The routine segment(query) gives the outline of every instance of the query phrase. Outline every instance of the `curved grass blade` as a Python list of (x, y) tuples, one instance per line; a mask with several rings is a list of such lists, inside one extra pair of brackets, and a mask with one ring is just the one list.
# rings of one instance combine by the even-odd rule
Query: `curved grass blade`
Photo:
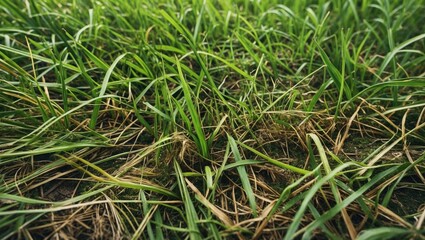
[(410, 239), (407, 236), (411, 234), (411, 230), (406, 229), (402, 228), (392, 227), (380, 227), (382, 228), (377, 228), (365, 230), (361, 232), (357, 240), (376, 240), (399, 239)]
[[(253, 191), (252, 188), (249, 177), (244, 166), (238, 166), (237, 169), (238, 172), (241, 180), (242, 186), (246, 194), (252, 212), (255, 217), (257, 217), (257, 206), (255, 196)], [(228, 137), (228, 141), (230, 146), (236, 163), (242, 162), (243, 161), (241, 157), (240, 153), (237, 147), (236, 142), (229, 134)]]
[(266, 160), (270, 163), (281, 168), (285, 169), (304, 175), (310, 174), (311, 172), (311, 171), (300, 168), (284, 163), (283, 163), (268, 156), (258, 151), (239, 141), (237, 141), (238, 144), (245, 148), (254, 153), (260, 157)]
[(417, 36), (407, 40), (402, 43), (394, 48), (391, 52), (388, 53), (383, 62), (377, 74), (379, 76), (381, 75), (388, 65), (394, 58), (396, 54), (400, 53), (403, 49), (409, 45), (422, 39), (425, 38), (425, 33), (424, 33)]
[(112, 74), (114, 69), (120, 60), (128, 54), (124, 53), (117, 57), (115, 60), (108, 69), (108, 70), (103, 80), (99, 94), (99, 99), (93, 104), (95, 104), (93, 109), (89, 126), (91, 129), (95, 129), (97, 123), (100, 107), (101, 98), (105, 95), (106, 89), (107, 89), (109, 80)]

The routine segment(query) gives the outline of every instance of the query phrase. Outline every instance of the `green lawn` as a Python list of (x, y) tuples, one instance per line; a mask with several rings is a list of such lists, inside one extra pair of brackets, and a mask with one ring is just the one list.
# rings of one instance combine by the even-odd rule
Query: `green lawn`
[(0, 239), (330, 239), (425, 239), (425, 0), (239, 0), (193, 1), (149, 0), (0, 0)]

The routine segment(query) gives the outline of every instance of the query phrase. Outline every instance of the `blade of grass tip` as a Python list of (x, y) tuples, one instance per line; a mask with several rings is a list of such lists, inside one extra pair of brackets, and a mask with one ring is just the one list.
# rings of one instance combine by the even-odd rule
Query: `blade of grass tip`
[(173, 121), (170, 117), (170, 116), (167, 115), (160, 110), (156, 108), (156, 107), (152, 105), (148, 102), (143, 102), (143, 104), (147, 106), (149, 108), (153, 110), (156, 114), (160, 116), (165, 120), (172, 122)]
[(174, 161), (174, 166), (177, 178), (177, 182), (178, 184), (185, 209), (186, 217), (186, 222), (188, 226), (189, 236), (191, 240), (195, 240), (201, 239), (201, 235), (197, 224), (198, 220), (197, 213), (192, 201), (187, 187), (184, 178), (183, 173), (177, 161)]
[(186, 182), (189, 187), (195, 192), (196, 196), (201, 203), (206, 207), (220, 220), (225, 224), (227, 228), (231, 228), (233, 225), (233, 223), (227, 215), (213, 204), (210, 202), (208, 200), (187, 178), (186, 181)]
[(229, 116), (226, 114), (225, 114), (215, 128), (215, 129), (211, 135), (208, 139), (208, 146), (212, 146), (213, 143), (215, 138), (219, 132), (221, 129), (222, 131), (222, 127), (224, 123)]
[(228, 61), (221, 57), (211, 53), (203, 51), (199, 51), (196, 53), (200, 54), (214, 58), (217, 60), (218, 60), (223, 63), (227, 66), (234, 70), (241, 75), (249, 80), (254, 81), (253, 77), (246, 72), (241, 69), (234, 64)]
[(181, 104), (184, 104), (184, 101), (181, 102), (183, 103), (180, 103), (178, 99), (172, 98), (172, 99), (177, 110), (179, 112), (183, 122), (185, 123), (187, 128), (186, 130), (190, 136), (194, 139), (196, 139), (196, 133), (195, 131), (195, 135), (192, 130), (192, 122), (188, 115), (185, 112), (184, 106)]
[[(390, 201), (394, 199), (394, 192), (396, 189), (401, 180), (403, 180), (406, 173), (406, 169), (405, 171), (400, 172), (399, 176), (397, 176), (396, 180), (391, 185), (391, 186), (381, 188), (378, 194), (379, 197), (377, 198), (380, 198), (380, 196), (383, 192), (385, 194), (382, 201), (381, 205), (385, 207), (387, 207), (390, 202)], [(417, 167), (415, 166), (414, 166), (412, 167)]]
[(251, 160), (245, 159), (245, 160), (229, 164), (225, 166), (224, 170), (228, 170), (232, 168), (242, 167), (246, 165), (263, 164), (264, 164), (264, 161), (256, 160)]
[(406, 235), (412, 234), (411, 233), (410, 229), (406, 229), (395, 227), (381, 227), (379, 228), (375, 228), (367, 230), (362, 231), (357, 239), (358, 240), (375, 240), (398, 239), (408, 239)]
[(191, 47), (192, 49), (196, 49), (196, 46), (193, 41), (194, 38), (193, 37), (190, 33), (188, 29), (183, 25), (173, 16), (164, 10), (160, 10), (160, 14), (185, 38), (187, 42)]
[[(386, 115), (399, 111), (401, 111), (416, 108), (425, 107), (425, 103), (420, 103), (416, 104), (410, 104), (403, 106), (392, 108), (382, 113), (382, 115)], [(419, 128), (417, 127), (414, 128), (416, 129), (415, 131)], [(422, 82), (422, 87), (424, 86)], [(421, 119), (417, 120), (420, 121), (420, 120)], [(412, 132), (411, 130), (410, 132)]]
[(179, 77), (184, 95), (189, 111), (197, 137), (196, 142), (201, 153), (203, 157), (208, 158), (209, 154), (208, 151), (208, 147), (205, 135), (202, 128), (202, 124), (197, 110), (192, 100), (191, 92), (189, 86), (184, 77), (183, 74), (179, 60), (178, 60), (176, 56), (175, 61), (178, 69)]
[(268, 161), (270, 163), (278, 167), (292, 171), (303, 175), (310, 174), (311, 172), (311, 171), (300, 168), (284, 163), (283, 163), (268, 156), (256, 150), (241, 142), (237, 141), (238, 144), (252, 152), (264, 159)]
[(316, 145), (317, 149), (319, 153), (319, 156), (323, 164), (325, 171), (326, 174), (329, 174), (331, 171), (330, 165), (326, 156), (326, 153), (324, 148), (320, 140), (316, 134), (315, 134), (309, 133), (311, 134), (307, 134), (307, 144), (310, 145), (311, 145), (311, 140), (309, 139), (312, 139)]
[(205, 179), (206, 177), (207, 188), (212, 190), (213, 188), (213, 175), (210, 167), (209, 166), (205, 166)]
[(93, 113), (92, 111), (91, 120), (89, 126), (91, 129), (95, 129), (97, 122), (98, 117), (100, 108), (101, 97), (105, 94), (108, 84), (111, 74), (112, 74), (115, 67), (121, 59), (127, 55), (127, 53), (124, 53), (117, 57), (110, 67), (109, 68), (103, 80), (99, 94), (99, 98), (94, 104)]
[[(80, 43), (79, 43), (77, 39), (75, 39), (76, 45), (79, 47), (77, 48), (83, 50), (83, 51), (89, 59), (93, 61), (95, 64), (97, 66), (103, 70), (106, 71), (108, 71), (110, 68), (107, 63), (106, 63), (100, 59), (85, 47)], [(127, 53), (123, 54), (121, 55), (124, 55), (129, 54)], [(117, 57), (120, 58), (121, 56)]]
[[(249, 177), (244, 166), (238, 166), (237, 169), (238, 172), (242, 183), (242, 186), (247, 196), (250, 207), (251, 207), (252, 213), (256, 218), (257, 216), (257, 206), (255, 196), (250, 183)], [(228, 141), (230, 146), (236, 163), (238, 162), (242, 162), (243, 161), (240, 154), (235, 141), (229, 134), (228, 136)]]
[(423, 224), (425, 220), (425, 208), (422, 212), (422, 213), (417, 221), (415, 225), (416, 229), (425, 229), (425, 227), (422, 227)]

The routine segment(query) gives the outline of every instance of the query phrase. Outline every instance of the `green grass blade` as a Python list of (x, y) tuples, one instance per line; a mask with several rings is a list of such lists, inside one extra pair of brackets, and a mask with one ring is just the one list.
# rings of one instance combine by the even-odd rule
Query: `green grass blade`
[(406, 47), (420, 40), (425, 38), (425, 33), (419, 35), (407, 40), (403, 42), (397, 46), (390, 52), (387, 54), (377, 73), (378, 76), (380, 76), (386, 68), (390, 62), (394, 60), (395, 56), (399, 53)]
[[(255, 197), (250, 181), (249, 177), (244, 166), (238, 166), (237, 169), (242, 185), (243, 188), (248, 199), (249, 204), (253, 215), (256, 217), (257, 215), (257, 206)], [(236, 142), (229, 134), (228, 137), (228, 141), (230, 146), (236, 163), (241, 162), (243, 161), (241, 157), (240, 153), (237, 147)]]
[(411, 231), (406, 229), (395, 227), (382, 227), (380, 228), (371, 229), (363, 231), (362, 231), (357, 239), (358, 240), (379, 240), (394, 239), (398, 238), (399, 239), (405, 239), (409, 238), (407, 236), (411, 234)]
[(243, 143), (238, 141), (237, 143), (243, 147), (245, 148), (264, 159), (270, 163), (276, 166), (280, 167), (284, 169), (288, 169), (289, 170), (300, 174), (305, 175), (310, 173), (310, 171), (293, 166), (276, 160), (266, 155)]
[(190, 115), (191, 120), (196, 133), (197, 138), (195, 139), (195, 143), (196, 143), (203, 157), (208, 158), (209, 154), (209, 152), (206, 138), (202, 128), (202, 124), (201, 121), (198, 111), (194, 104), (192, 100), (193, 96), (190, 89), (188, 84), (185, 79), (184, 75), (183, 75), (179, 60), (176, 57), (176, 63), (178, 70), (180, 82), (183, 90), (185, 99)]
[(177, 176), (177, 182), (179, 187), (182, 200), (185, 208), (186, 218), (186, 223), (188, 227), (189, 234), (189, 238), (192, 240), (196, 240), (201, 239), (201, 235), (198, 226), (198, 219), (197, 212), (194, 206), (185, 181), (184, 178), (183, 173), (177, 161), (174, 161), (174, 168)]
[(99, 96), (98, 100), (94, 103), (94, 107), (92, 112), (91, 119), (89, 126), (91, 129), (95, 129), (98, 119), (99, 111), (101, 106), (100, 103), (101, 99), (105, 94), (108, 86), (109, 80), (115, 68), (119, 61), (127, 55), (127, 53), (124, 53), (117, 57), (108, 69), (103, 80), (100, 91), (99, 92)]

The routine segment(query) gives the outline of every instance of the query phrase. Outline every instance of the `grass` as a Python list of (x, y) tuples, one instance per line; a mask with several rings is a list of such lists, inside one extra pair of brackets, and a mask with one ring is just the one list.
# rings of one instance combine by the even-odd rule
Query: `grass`
[(260, 1), (135, 1), (99, 1), (30, 0), (0, 2), (0, 239), (82, 239), (343, 239), (425, 239), (425, 26), (425, 1), (378, 0)]

